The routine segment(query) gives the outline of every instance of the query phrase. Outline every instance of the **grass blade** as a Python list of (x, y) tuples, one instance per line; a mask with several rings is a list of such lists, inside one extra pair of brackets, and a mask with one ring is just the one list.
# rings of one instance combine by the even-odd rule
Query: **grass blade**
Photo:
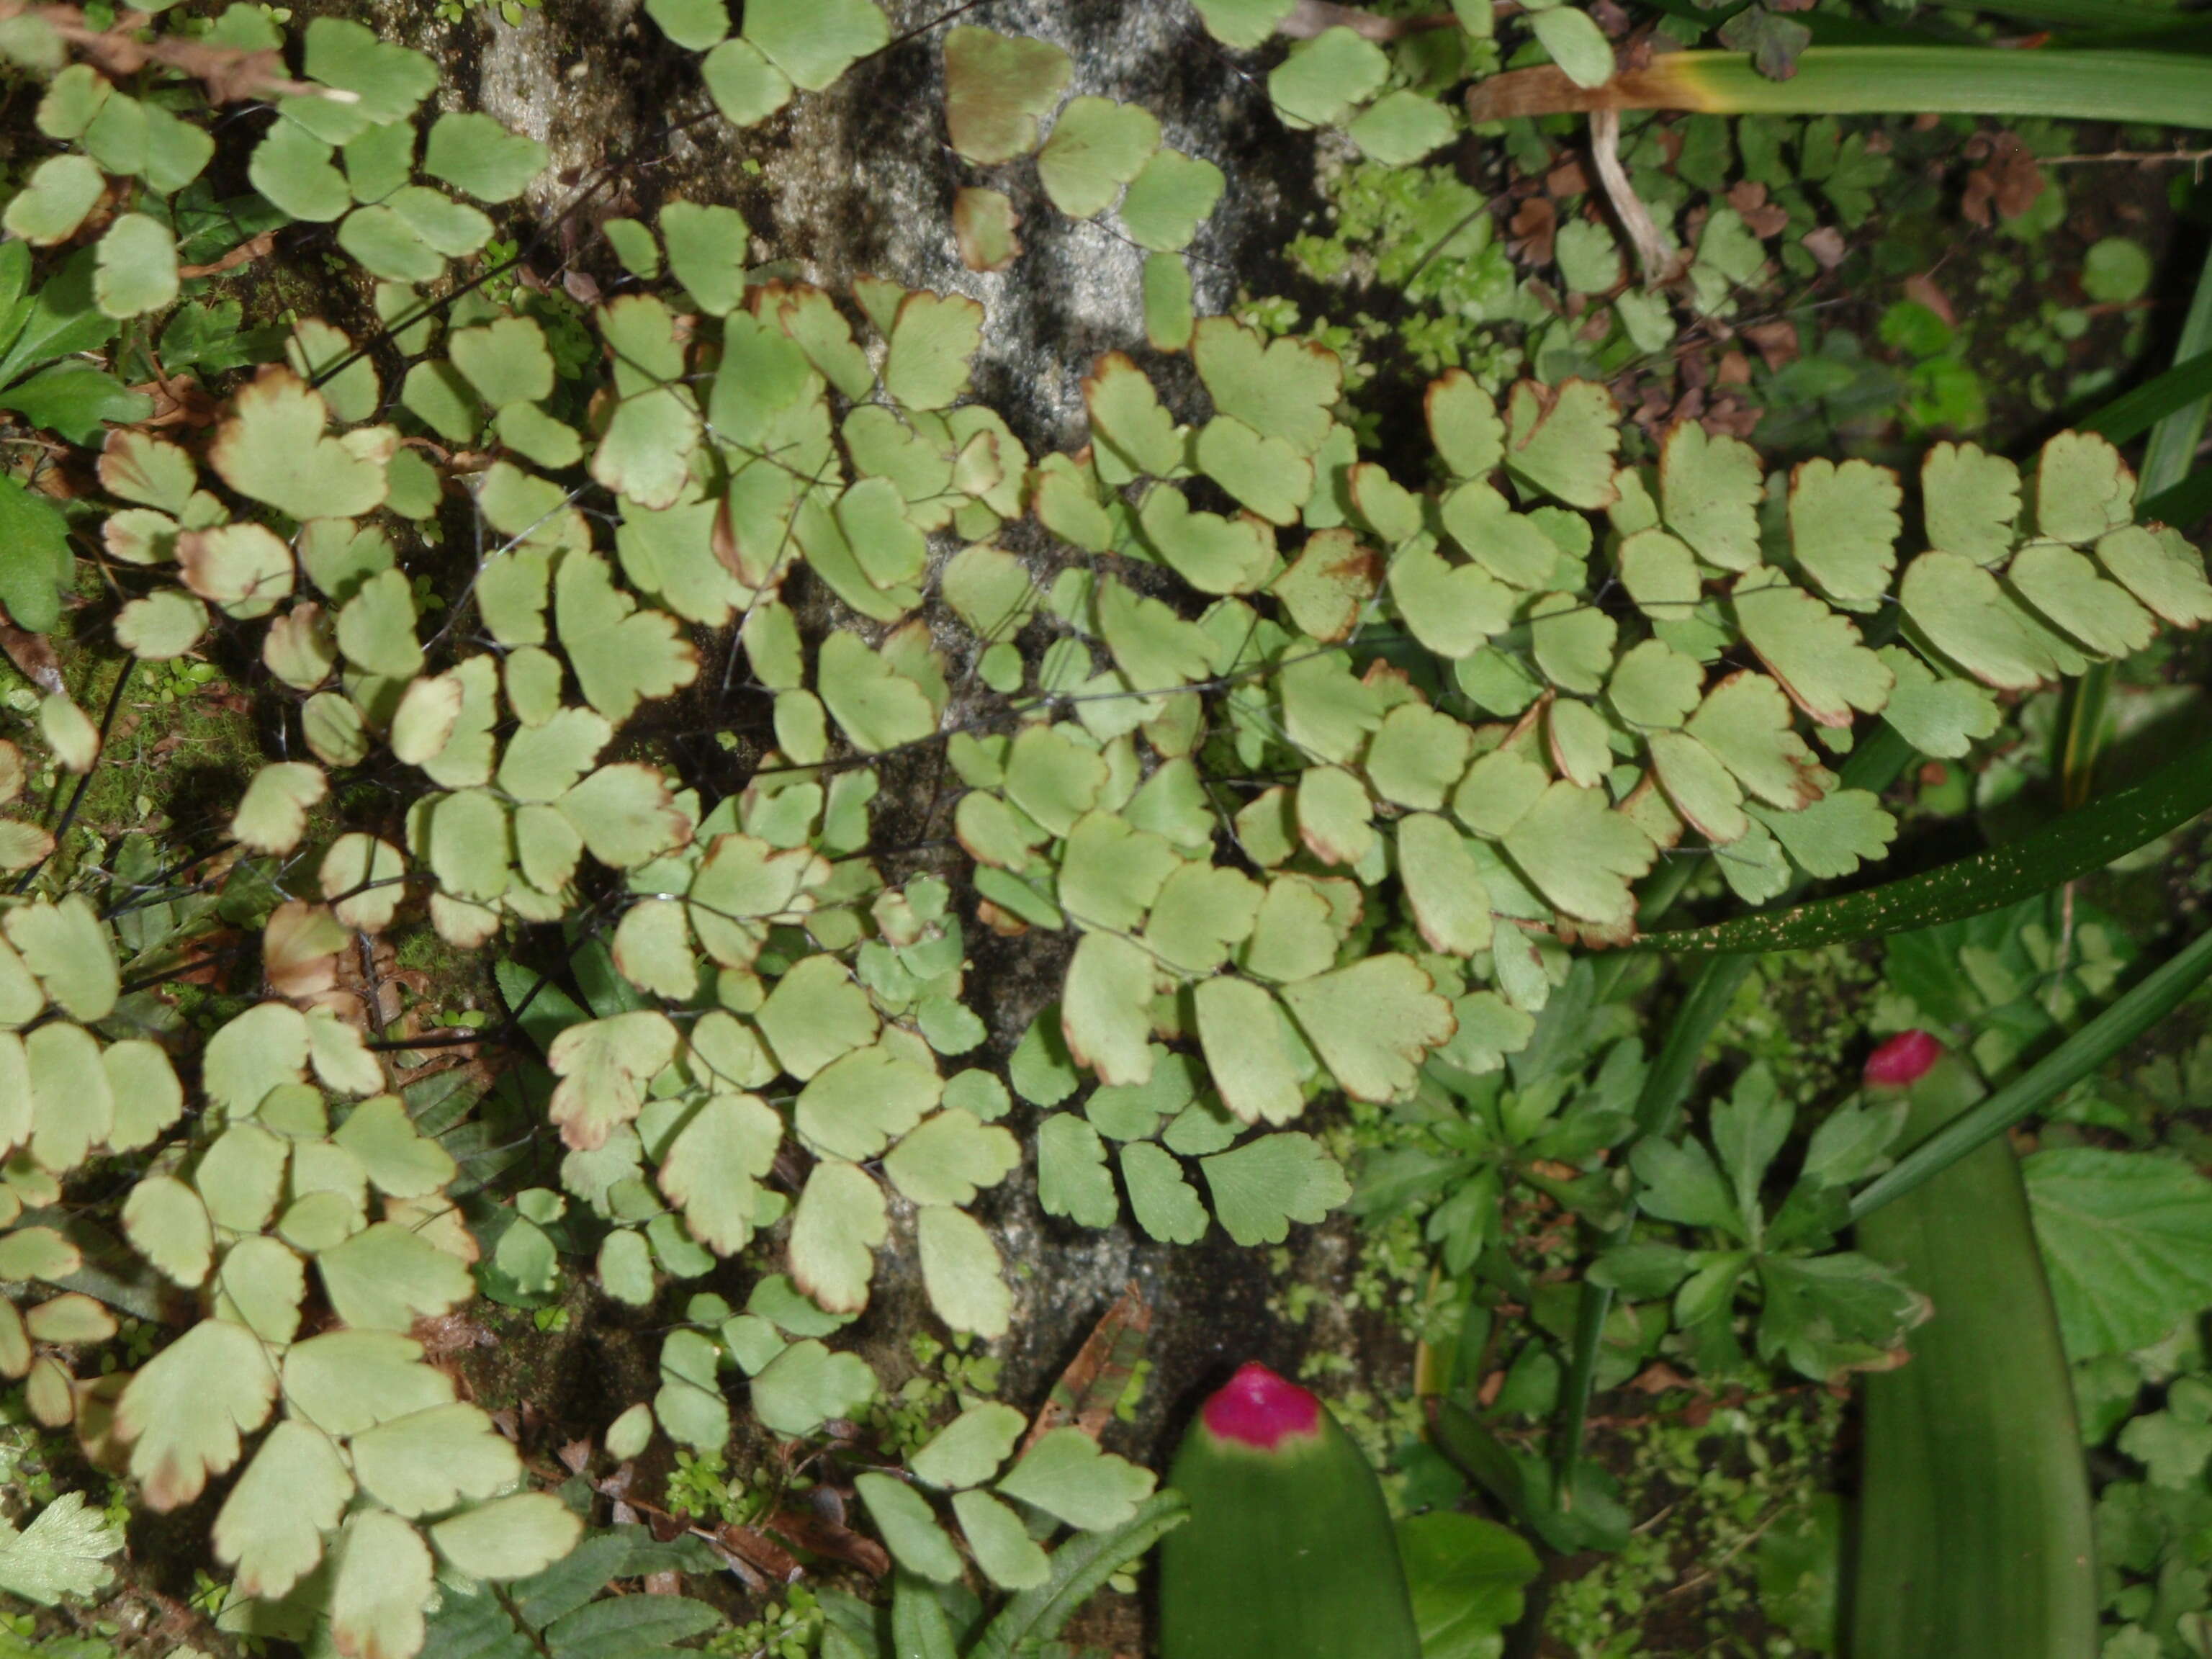
[(1759, 951), (1805, 949), (1919, 930), (1997, 909), (2086, 875), (2212, 809), (2212, 742), (2164, 766), (2142, 781), (2060, 817), (2025, 836), (1923, 873), (1856, 892), (1782, 910), (1754, 914), (1696, 929), (1668, 930), (1644, 935), (1628, 948), (1681, 951)]
[(1929, 1136), (1854, 1197), (1849, 1217), (1854, 1223), (1919, 1186), (2048, 1103), (2073, 1084), (2090, 1076), (2114, 1055), (2159, 1022), (2212, 973), (2212, 931), (2208, 931), (2148, 976), (2024, 1074)]
[[(2203, 401), (2212, 392), (2212, 352), (2201, 348), (2164, 373), (2118, 398), (2092, 416), (2076, 423), (2076, 429), (2100, 434), (2116, 445), (2125, 443), (2163, 422), (2167, 416), (2195, 410), (2195, 423), (2201, 435)], [(2154, 477), (2154, 462), (2158, 459), (2159, 447), (2155, 436), (2141, 478), (2141, 493), (2152, 494), (2179, 480), (2181, 471), (2170, 477)], [(2193, 442), (2179, 452), (2184, 468), (2194, 448)], [(2207, 291), (2200, 282), (2199, 296)], [(2192, 322), (2197, 307), (2192, 305)]]
[(2212, 465), (2196, 469), (2180, 483), (2143, 501), (2139, 510), (2141, 519), (2173, 525), (2191, 525), (2212, 513)]
[(1804, 51), (1791, 79), (1774, 82), (1759, 74), (1744, 53), (1690, 52), (1663, 55), (1644, 68), (1624, 70), (1598, 88), (1581, 88), (1553, 65), (1512, 70), (1480, 82), (1468, 94), (1468, 114), (1477, 123), (1518, 116), (1630, 110), (1683, 110), (1717, 114), (1964, 113), (2120, 121), (2194, 128), (2212, 127), (2212, 60), (2153, 51), (2011, 50), (1975, 47), (1832, 46)]

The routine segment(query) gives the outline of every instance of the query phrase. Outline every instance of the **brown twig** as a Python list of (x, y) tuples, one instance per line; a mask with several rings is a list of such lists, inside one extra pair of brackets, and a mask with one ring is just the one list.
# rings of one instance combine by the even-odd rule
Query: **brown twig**
[(2090, 155), (2038, 157), (2038, 164), (2044, 167), (2092, 164), (2134, 164), (2145, 166), (2185, 163), (2190, 165), (2196, 181), (2202, 182), (2208, 162), (2212, 162), (2212, 148), (2191, 150), (2156, 150), (2142, 151), (2115, 150)]
[(145, 12), (125, 11), (109, 30), (94, 28), (78, 7), (64, 4), (29, 4), (21, 0), (0, 0), (0, 21), (27, 17), (43, 21), (63, 41), (113, 77), (128, 76), (152, 64), (171, 68), (202, 82), (211, 100), (218, 104), (279, 96), (315, 96), (343, 102), (359, 101), (357, 93), (293, 80), (286, 74), (280, 51), (227, 47), (181, 37), (137, 38), (152, 20)]
[(1333, 27), (1344, 27), (1373, 43), (1385, 44), (1413, 33), (1455, 26), (1459, 19), (1449, 11), (1409, 17), (1389, 17), (1328, 0), (1301, 0), (1277, 27), (1276, 33), (1285, 38), (1301, 40), (1313, 38)]
[(233, 248), (216, 260), (210, 264), (179, 265), (177, 275), (182, 279), (192, 279), (221, 274), (252, 262), (266, 255), (273, 249), (275, 236), (274, 231), (264, 231)]
[(1620, 118), (1616, 110), (1594, 110), (1589, 116), (1591, 149), (1595, 168), (1609, 202), (1635, 248), (1647, 288), (1657, 286), (1671, 278), (1674, 257), (1648, 208), (1637, 195), (1619, 157)]

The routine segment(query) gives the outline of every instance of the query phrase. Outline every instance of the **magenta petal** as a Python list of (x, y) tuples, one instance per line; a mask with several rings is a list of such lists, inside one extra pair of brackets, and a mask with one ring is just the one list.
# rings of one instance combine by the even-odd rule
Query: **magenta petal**
[(1863, 1080), (1869, 1085), (1904, 1087), (1918, 1080), (1945, 1053), (1937, 1038), (1924, 1030), (1914, 1030), (1902, 1033), (1881, 1045), (1869, 1057), (1864, 1067)]
[(1201, 1413), (1205, 1425), (1215, 1437), (1265, 1450), (1274, 1450), (1286, 1437), (1311, 1436), (1318, 1432), (1322, 1407), (1316, 1395), (1255, 1361), (1242, 1366), (1227, 1384), (1207, 1401)]

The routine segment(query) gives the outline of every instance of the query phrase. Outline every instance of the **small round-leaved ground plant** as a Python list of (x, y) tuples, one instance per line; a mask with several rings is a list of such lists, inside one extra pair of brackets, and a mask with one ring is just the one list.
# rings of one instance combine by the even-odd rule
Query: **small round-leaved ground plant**
[[(747, 272), (751, 234), (735, 208), (675, 200), (610, 234), (638, 283), (590, 311), (601, 358), (577, 398), (536, 318), (450, 278), (494, 226), (544, 165), (541, 149), (468, 112), (417, 119), (436, 79), (427, 59), (332, 18), (301, 32), (301, 80), (275, 84), (267, 19), (238, 6), (155, 70), (179, 106), (276, 92), (274, 120), (244, 139), (252, 223), (319, 222), (375, 281), (379, 349), (317, 319), (211, 400), (204, 442), (182, 443), (88, 363), (106, 629), (139, 662), (221, 649), (266, 668), (284, 739), (230, 814), (227, 902), (260, 934), (262, 995), (202, 1040), (147, 1018), (146, 989), (198, 935), (191, 910), (149, 943), (143, 896), (205, 887), (207, 869), (109, 884), (22, 815), (0, 824), (14, 887), (0, 923), (0, 1279), (63, 1289), (0, 1304), (0, 1369), (161, 1510), (236, 1472), (213, 1524), (240, 1630), (301, 1636), (322, 1619), (345, 1655), (409, 1659), (437, 1580), (531, 1576), (571, 1547), (579, 1526), (408, 1333), (473, 1294), (472, 1264), (526, 1296), (558, 1272), (555, 1236), (585, 1218), (604, 1291), (635, 1304), (741, 1254), (769, 1269), (742, 1312), (702, 1294), (662, 1348), (660, 1392), (622, 1432), (720, 1449), (734, 1369), (763, 1426), (798, 1437), (866, 1407), (873, 1373), (825, 1341), (866, 1307), (879, 1249), (908, 1232), (932, 1306), (956, 1333), (1003, 1336), (1014, 1304), (997, 1243), (969, 1207), (1033, 1153), (1044, 1209), (1101, 1228), (1128, 1212), (1155, 1239), (1275, 1243), (1349, 1191), (1307, 1115), (1327, 1096), (1395, 1104), (1499, 1066), (1582, 950), (1633, 934), (1638, 884), (1666, 850), (1701, 840), (1747, 902), (1881, 856), (1893, 820), (1823, 763), (1878, 715), (1929, 755), (1958, 756), (1996, 725), (1996, 692), (2041, 685), (2212, 617), (2202, 559), (2171, 530), (2131, 523), (2132, 477), (2101, 438), (2061, 434), (2028, 471), (1966, 445), (1929, 453), (1911, 534), (1896, 475), (1856, 460), (1770, 477), (1748, 445), (1684, 422), (1646, 447), (1597, 384), (1431, 385), (1425, 453), (1363, 450), (1329, 350), (1157, 306), (1153, 345), (1187, 349), (1198, 389), (1172, 407), (1131, 356), (1107, 353), (1085, 379), (1088, 442), (1036, 457), (969, 387), (987, 317), (976, 301), (866, 279), (848, 295)], [(416, 1125), (337, 979), (341, 956), (416, 915), (465, 951), (562, 925), (605, 954), (584, 1006), (526, 972), (505, 976), (522, 1027), (542, 1045), (562, 1182), (505, 1204), (494, 1260), (453, 1207), (454, 1159)], [(71, 362), (183, 294), (182, 232), (210, 211), (201, 155), (50, 19), (9, 19), (5, 49), (52, 78), (39, 120), (58, 148), (3, 217), (53, 262), (17, 261), (15, 337)], [(1060, 100), (1049, 61), (978, 30), (944, 45), (990, 93), (948, 110), (963, 156), (1036, 161), (1062, 212), (1120, 210), (1162, 255), (1186, 244), (1219, 188), (1135, 118)], [(122, 1237), (201, 1316), (138, 1370), (76, 1382), (66, 1355), (112, 1333), (57, 1212), (76, 1173), (102, 1157), (130, 1176)], [(754, 118), (885, 44), (873, 6), (753, 3), (740, 36), (690, 10), (678, 26), (732, 119)], [(775, 739), (741, 791), (707, 801), (623, 728), (700, 676), (701, 641), (734, 630)], [(1065, 981), (999, 1075), (963, 985), (969, 927), (1066, 938)], [(1149, 1475), (1046, 1435), (995, 1488), (1085, 1531), (1139, 1525)], [(994, 1454), (940, 1485), (987, 1575), (1019, 1589), (1047, 1571), (1009, 1507), (979, 1489), (1012, 1446), (1009, 1425), (984, 1423)], [(910, 1572), (957, 1577), (963, 1561), (915, 1488), (878, 1475), (866, 1502)], [(899, 811), (905, 840), (957, 842), (939, 871), (892, 881), (871, 805), (918, 777), (937, 781)], [(103, 726), (58, 691), (37, 715), (55, 764), (88, 776)], [(483, 526), (480, 554), (455, 574), (425, 530), (449, 510)], [(112, 216), (49, 167), (76, 158), (129, 210)], [(1307, 124), (1347, 118), (1358, 99), (1301, 91)], [(22, 750), (0, 741), (0, 801), (23, 790)], [(1010, 226), (969, 202), (978, 249)], [(54, 538), (29, 541), (58, 589)]]

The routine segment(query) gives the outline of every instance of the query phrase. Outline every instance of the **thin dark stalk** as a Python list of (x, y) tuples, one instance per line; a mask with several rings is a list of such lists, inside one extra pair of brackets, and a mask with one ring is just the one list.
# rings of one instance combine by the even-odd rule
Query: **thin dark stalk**
[[(15, 894), (23, 893), (59, 848), (67, 832), (74, 823), (100, 758), (96, 753), (93, 765), (80, 777), (67, 805), (52, 830), (53, 846), (38, 861), (22, 872), (10, 890)], [(125, 656), (108, 701), (99, 731), (100, 749), (103, 752), (120, 707), (121, 700), (136, 665), (136, 659)]]

